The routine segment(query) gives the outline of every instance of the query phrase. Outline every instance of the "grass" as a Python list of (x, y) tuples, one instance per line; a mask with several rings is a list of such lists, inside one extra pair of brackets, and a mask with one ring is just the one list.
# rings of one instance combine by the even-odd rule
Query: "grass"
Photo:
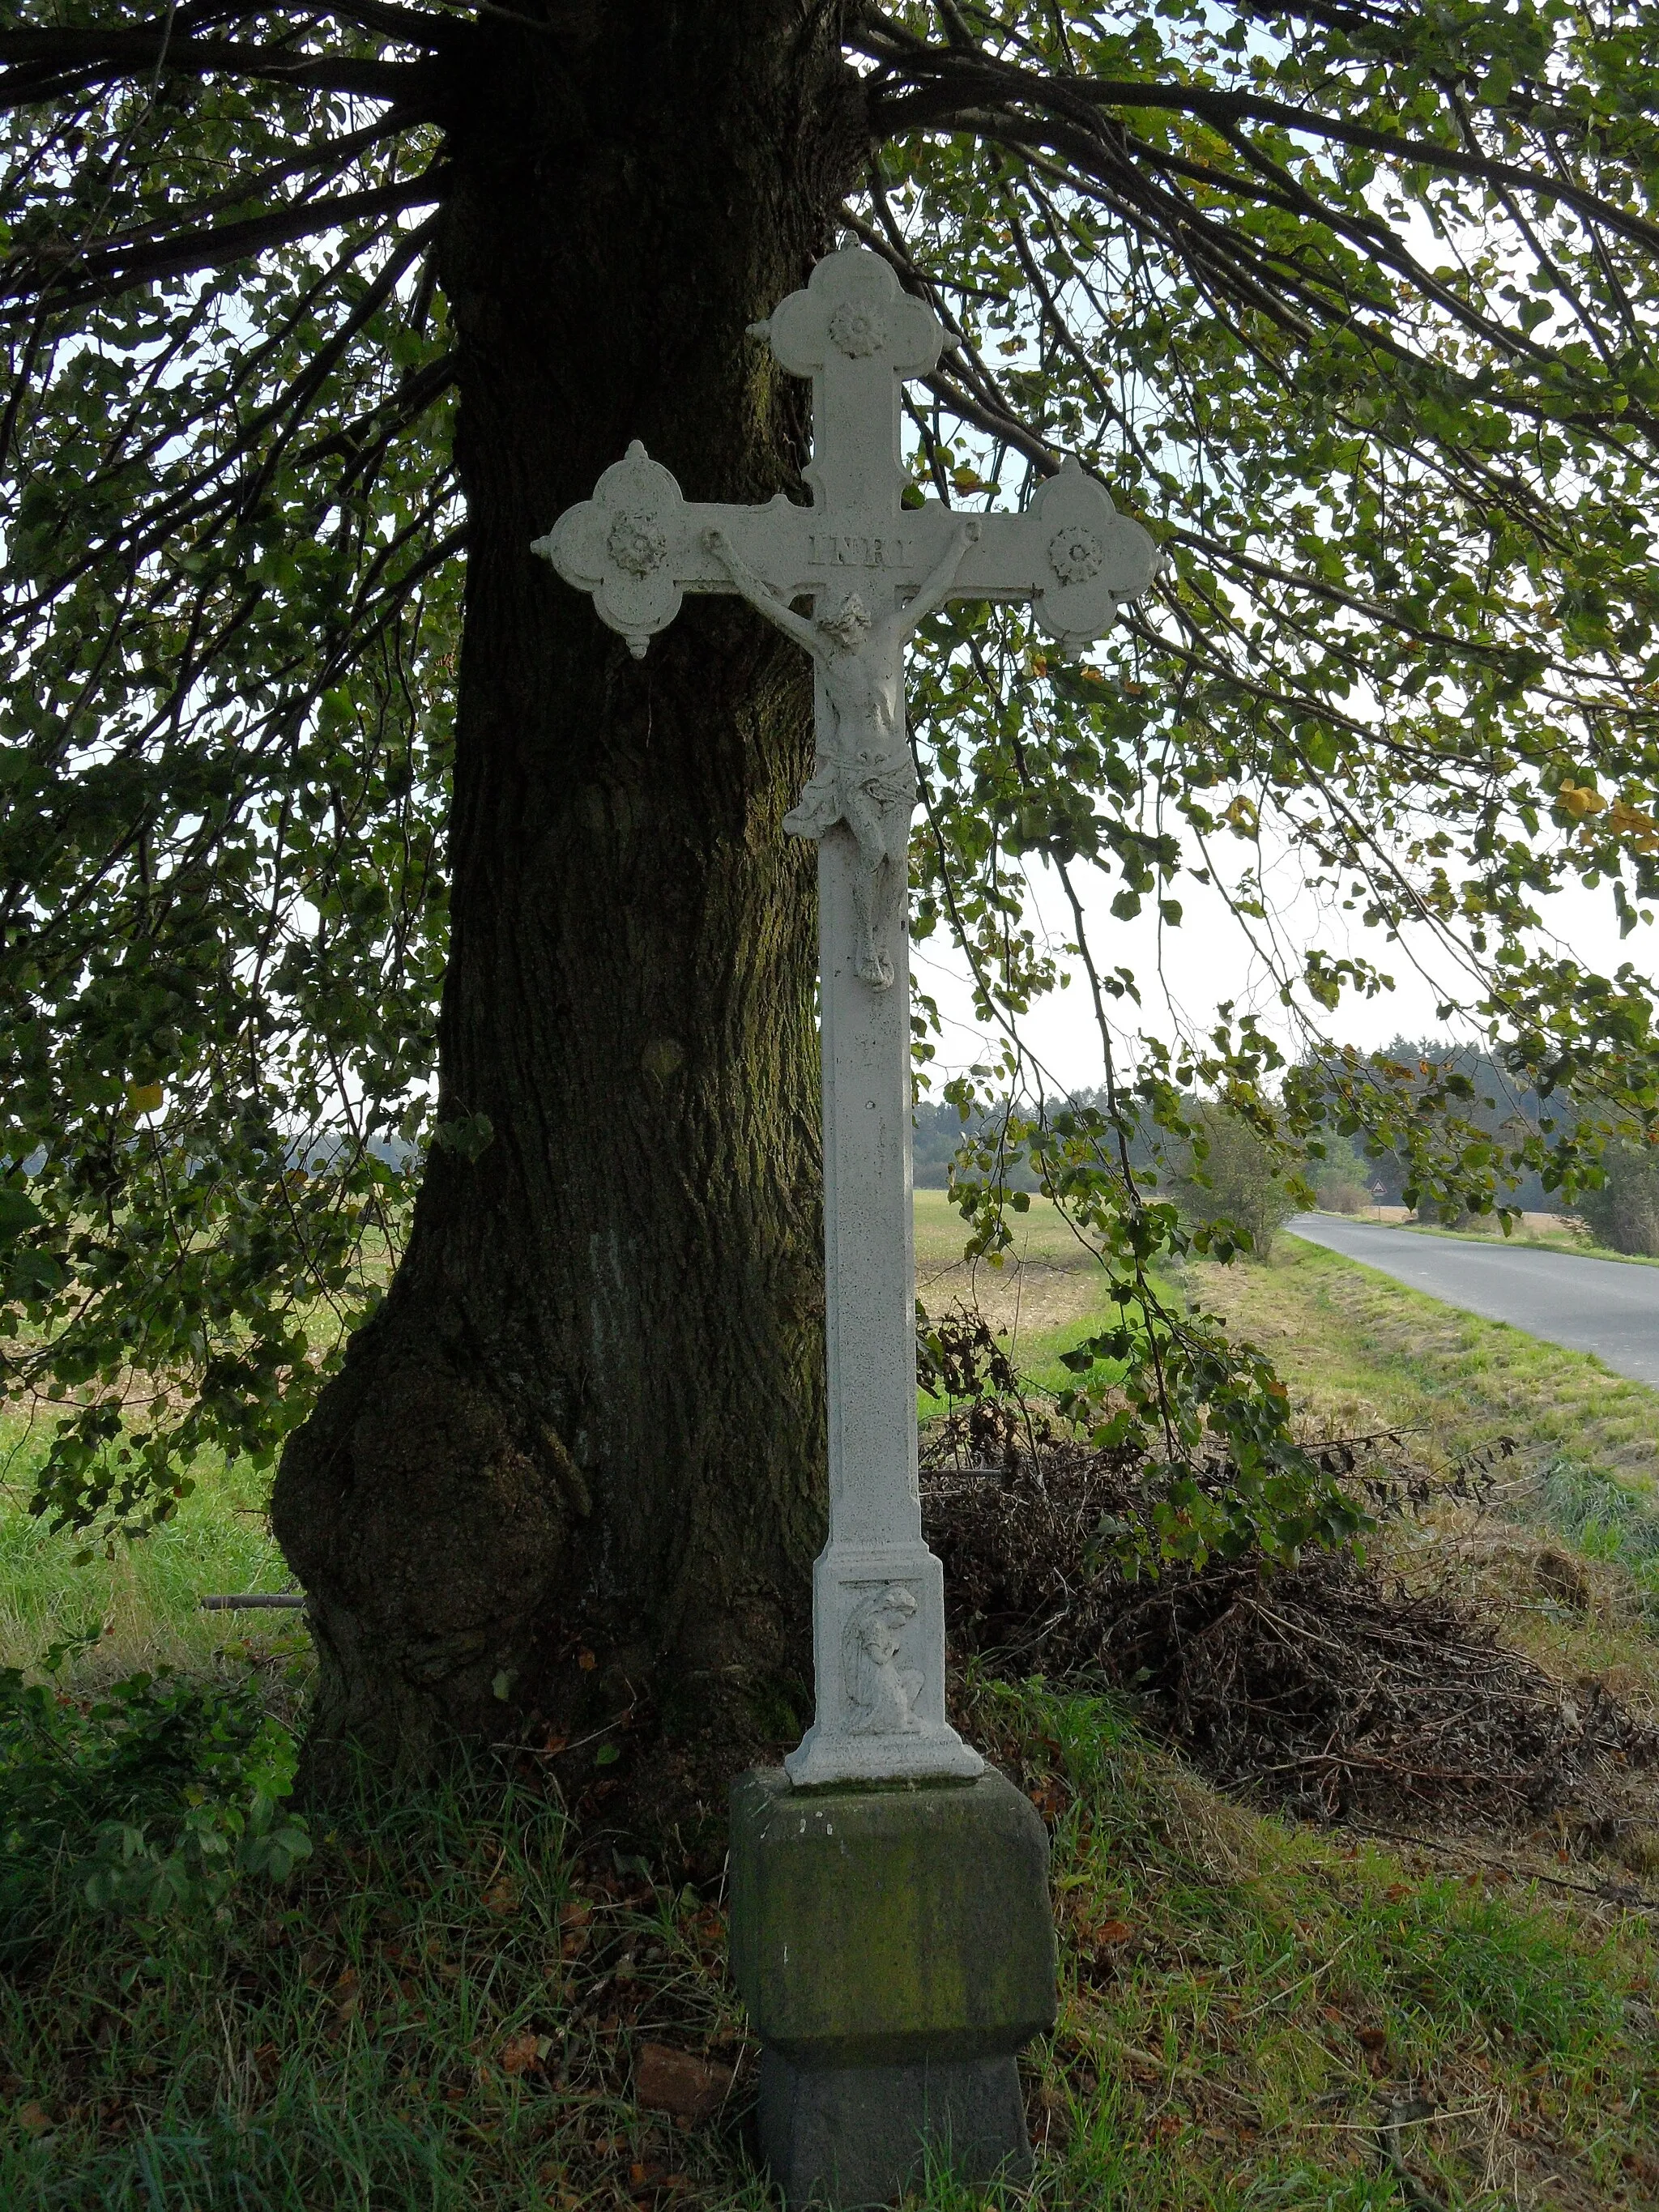
[[(918, 1190), (915, 1197), (917, 1294), (936, 1318), (958, 1302), (976, 1308), (1000, 1334), (1025, 1382), (1039, 1390), (1057, 1391), (1076, 1381), (1059, 1361), (1117, 1310), (1106, 1294), (1105, 1278), (1091, 1249), (1050, 1204), (1035, 1199), (1028, 1213), (1009, 1216), (1014, 1243), (998, 1265), (985, 1258), (970, 1264), (963, 1258), (968, 1231), (944, 1190)], [(938, 1413), (940, 1403), (924, 1395), (919, 1398), (919, 1413), (925, 1421)]]
[(1604, 1474), (1562, 1457), (1549, 1462), (1541, 1475), (1542, 1505), (1550, 1521), (1589, 1557), (1620, 1562), (1638, 1578), (1647, 1581), (1659, 1565), (1659, 1516), (1649, 1500), (1637, 1496)]
[(1003, 1692), (1009, 1736), (1052, 1758), (1070, 1786), (1055, 1822), (1056, 1884), (1068, 1948), (1068, 1995), (1039, 2098), (1060, 2088), (1070, 2130), (1056, 2203), (1356, 2205), (1396, 2201), (1376, 2172), (1374, 2130), (1379, 2109), (1407, 2099), (1452, 2117), (1419, 2134), (1410, 2161), (1421, 2179), (1459, 2204), (1523, 2201), (1541, 2175), (1513, 2121), (1522, 2110), (1544, 2124), (1563, 2182), (1577, 2169), (1582, 2202), (1617, 2203), (1622, 2158), (1643, 2159), (1652, 2139), (1644, 2053), (1625, 2007), (1651, 1984), (1652, 1930), (1626, 1919), (1590, 1928), (1493, 1886), (1408, 1868), (1389, 1852), (1291, 1829), (1220, 1801), (1145, 1741), (1110, 1701)]
[[(1036, 1263), (1067, 1269), (1090, 1270), (1095, 1264), (1090, 1249), (1052, 1204), (1036, 1197), (1024, 1213), (1008, 1212), (1008, 1222), (1014, 1233), (1013, 1263)], [(944, 1189), (917, 1189), (914, 1194), (915, 1235), (919, 1281), (932, 1270), (961, 1263), (968, 1231), (963, 1218)], [(994, 1277), (999, 1271), (986, 1264), (987, 1272)]]
[[(572, 1837), (547, 1762), (526, 1756), (434, 1791), (374, 1798), (313, 1829), (314, 1853), (283, 1887), (246, 1878), (219, 1908), (143, 1919), (94, 1911), (76, 1898), (68, 1852), (49, 1869), (58, 1901), (46, 1936), (0, 1978), (0, 2205), (21, 2212), (580, 2212), (623, 2206), (755, 2212), (769, 2201), (745, 2146), (756, 2057), (726, 1972), (722, 1894), (665, 1881), (609, 1839)], [(965, 1725), (1030, 1792), (1050, 1826), (1061, 1951), (1061, 2017), (1024, 2066), (1037, 2161), (1032, 2212), (1266, 2212), (1643, 2207), (1659, 2203), (1656, 1916), (1602, 1895), (1577, 1844), (1551, 1850), (1529, 1877), (1490, 1838), (1391, 1846), (1304, 1828), (1224, 1798), (1148, 1737), (1122, 1698), (972, 1680), (963, 1688)], [(1203, 1271), (1203, 1292), (1276, 1353), (1314, 1430), (1418, 1424), (1422, 1454), (1443, 1467), (1500, 1433), (1517, 1438), (1534, 1491), (1607, 1592), (1632, 1582), (1649, 1557), (1657, 1396), (1583, 1358), (1438, 1305), (1350, 1262), (1284, 1238), (1270, 1263)], [(254, 1476), (207, 1467), (176, 1521), (131, 1553), (76, 1568), (74, 1547), (0, 1498), (0, 1629), (14, 1662), (101, 1611), (115, 1620), (98, 1667), (170, 1662), (220, 1675), (250, 1664), (277, 1683), (292, 1620), (199, 1615), (204, 1589), (281, 1586)], [(1026, 1324), (1047, 1292), (1074, 1301), (1051, 1328), (1024, 1329), (1023, 1366), (1088, 1326), (1097, 1279), (1054, 1224), (1034, 1222), (1013, 1275)], [(722, 2109), (695, 2123), (640, 2106), (639, 2053), (654, 2040), (731, 2070)], [(1568, 1670), (1614, 1646), (1653, 1671), (1654, 1639), (1601, 1617), (1518, 1616), (1521, 1634)], [(922, 1267), (949, 1269), (951, 1222), (920, 1194)], [(939, 2173), (915, 2199), (937, 2212), (979, 2204)], [(1467, 1530), (1418, 1529), (1452, 1560)]]
[[(1653, 1720), (1659, 1711), (1659, 1392), (1615, 1374), (1595, 1358), (1439, 1303), (1377, 1272), (1285, 1234), (1268, 1263), (1193, 1268), (1193, 1288), (1236, 1329), (1268, 1349), (1289, 1385), (1303, 1432), (1322, 1437), (1406, 1431), (1411, 1454), (1435, 1477), (1488, 1458), (1498, 1491), (1495, 1512), (1451, 1503), (1424, 1519), (1383, 1532), (1375, 1549), (1417, 1583), (1448, 1577), (1501, 1615), (1508, 1638), (1563, 1678), (1594, 1675)], [(1540, 1547), (1553, 1536), (1582, 1555), (1585, 1603), (1568, 1607), (1538, 1580)]]
[[(577, 1858), (546, 1778), (526, 1761), (516, 1774), (360, 1810), (318, 1838), (317, 1856), (279, 1893), (243, 1889), (217, 1923), (155, 1929), (70, 1914), (56, 1940), (0, 1988), (0, 2045), (9, 2123), (0, 2137), (0, 2197), (9, 2211), (247, 2212), (678, 2206), (732, 2212), (768, 2201), (744, 2146), (755, 2058), (723, 1970), (725, 1929), (719, 1899), (652, 1881), (638, 1863), (603, 1850)], [(1654, 1930), (1638, 1914), (1575, 1909), (1480, 1876), (1461, 1881), (1372, 1847), (1295, 1830), (1221, 1801), (1146, 1739), (1117, 1701), (981, 1684), (968, 1692), (975, 1732), (1012, 1766), (1049, 1819), (1062, 1946), (1061, 2018), (1025, 2069), (1039, 2158), (1032, 2207), (1379, 2208), (1413, 2202), (1380, 2154), (1379, 2123), (1401, 2114), (1414, 2185), (1457, 2206), (1642, 2204), (1659, 2183), (1652, 2129)], [(638, 2054), (665, 2041), (733, 2071), (724, 2109), (700, 2125), (641, 2109), (634, 2092)], [(970, 2201), (939, 2175), (916, 2200), (945, 2212)]]
[(1659, 1392), (1617, 1375), (1593, 1356), (1553, 1346), (1507, 1324), (1485, 1320), (1408, 1289), (1381, 1273), (1285, 1233), (1267, 1264), (1193, 1267), (1194, 1289), (1237, 1327), (1273, 1354), (1308, 1420), (1333, 1435), (1393, 1425), (1421, 1425), (1431, 1451), (1449, 1462), (1505, 1435), (1522, 1441), (1533, 1451), (1595, 1468), (1640, 1494), (1659, 1493)]
[(118, 1544), (111, 1556), (82, 1560), (86, 1544), (70, 1533), (55, 1534), (27, 1510), (33, 1468), (40, 1455), (38, 1442), (19, 1422), (0, 1428), (0, 1667), (30, 1665), (48, 1645), (96, 1620), (108, 1624), (97, 1662), (103, 1673), (160, 1665), (202, 1666), (228, 1645), (277, 1627), (281, 1615), (250, 1630), (260, 1617), (202, 1613), (197, 1602), (203, 1595), (283, 1590), (291, 1580), (265, 1523), (268, 1478), (245, 1464), (204, 1462), (193, 1470), (197, 1486), (171, 1520), (142, 1542)]

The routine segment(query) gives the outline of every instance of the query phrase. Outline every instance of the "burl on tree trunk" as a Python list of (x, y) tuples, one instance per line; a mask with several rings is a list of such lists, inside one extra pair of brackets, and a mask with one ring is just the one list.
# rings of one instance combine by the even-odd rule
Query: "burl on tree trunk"
[(836, 58), (839, 9), (761, 0), (680, 7), (641, 3), (549, 10), (545, 35), (496, 24), (455, 78), (441, 276), (458, 343), (469, 552), (451, 839), (452, 944), (441, 1020), (439, 1122), (489, 1121), (494, 1137), (477, 1156), (434, 1148), (396, 1279), (282, 1462), (272, 1506), (277, 1540), (309, 1595), (320, 1661), (312, 1772), (325, 1787), (352, 1742), (408, 1771), (430, 1769), (455, 1741), (500, 1741), (536, 1712), (574, 1735), (633, 1709), (662, 1815), (692, 1813), (760, 1743), (793, 1737), (805, 1717), (810, 1564), (824, 1531), (823, 1346), (812, 852), (780, 828), (811, 767), (811, 685), (805, 660), (736, 602), (699, 599), (641, 664), (529, 547), (640, 436), (694, 496), (755, 501), (799, 486), (805, 397), (744, 334), (832, 243), (833, 211), (866, 154), (860, 94)]

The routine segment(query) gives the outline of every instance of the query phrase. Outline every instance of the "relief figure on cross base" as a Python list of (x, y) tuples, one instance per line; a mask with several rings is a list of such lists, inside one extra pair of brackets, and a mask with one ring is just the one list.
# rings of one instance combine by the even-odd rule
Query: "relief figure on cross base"
[(922, 1724), (914, 1711), (923, 1686), (923, 1675), (915, 1670), (901, 1670), (897, 1663), (904, 1633), (919, 1608), (915, 1593), (902, 1583), (891, 1583), (870, 1591), (849, 1613), (842, 1635), (843, 1688), (854, 1715), (848, 1732), (854, 1735), (918, 1734)]
[(765, 617), (811, 654), (819, 670), (834, 724), (800, 799), (782, 822), (787, 831), (816, 840), (843, 823), (856, 842), (859, 857), (853, 893), (860, 940), (854, 963), (859, 977), (876, 989), (890, 987), (895, 971), (884, 944), (902, 906), (908, 881), (908, 844), (917, 786), (903, 732), (903, 644), (925, 618), (945, 601), (969, 548), (981, 535), (977, 520), (960, 522), (940, 559), (907, 604), (876, 618), (859, 593), (848, 594), (830, 613), (802, 617), (741, 558), (722, 529), (712, 528), (704, 534), (704, 545), (721, 562), (738, 592)]

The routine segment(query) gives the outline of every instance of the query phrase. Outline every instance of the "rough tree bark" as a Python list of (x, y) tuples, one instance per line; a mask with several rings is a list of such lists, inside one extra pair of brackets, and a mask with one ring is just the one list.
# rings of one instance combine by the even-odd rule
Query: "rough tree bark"
[(799, 484), (805, 400), (743, 332), (806, 275), (866, 149), (857, 84), (836, 59), (839, 9), (771, 0), (607, 5), (550, 10), (548, 34), (498, 23), (453, 84), (443, 277), (460, 349), (459, 459), (471, 531), (451, 841), (453, 941), (441, 1023), (441, 1122), (487, 1115), (495, 1136), (476, 1159), (434, 1149), (391, 1291), (283, 1460), (272, 1511), (279, 1542), (310, 1595), (321, 1664), (312, 1761), (325, 1787), (352, 1741), (404, 1769), (429, 1769), (455, 1740), (499, 1740), (532, 1713), (576, 1731), (631, 1707), (653, 1748), (664, 1815), (683, 1816), (748, 1750), (800, 1722), (809, 1564), (822, 1539), (823, 1402), (812, 852), (780, 830), (811, 763), (811, 685), (804, 663), (737, 602), (696, 599), (641, 664), (527, 549), (638, 435), (695, 497), (757, 501)]

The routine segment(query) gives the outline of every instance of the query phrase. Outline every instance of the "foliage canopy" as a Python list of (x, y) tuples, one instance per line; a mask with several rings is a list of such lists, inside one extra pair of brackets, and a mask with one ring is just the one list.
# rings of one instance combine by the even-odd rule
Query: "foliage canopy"
[[(1025, 867), (1044, 863), (1063, 887), (1101, 1034), (1106, 1106), (1012, 1133), (1102, 1233), (1127, 1297), (1176, 1234), (1172, 1208), (1143, 1203), (1123, 1139), (1133, 1118), (1178, 1130), (1194, 1086), (1292, 1146), (1360, 1127), (1407, 1155), (1413, 1185), (1486, 1206), (1524, 1170), (1573, 1186), (1572, 1116), (1502, 1136), (1418, 1109), (1414, 1078), (1334, 1045), (1344, 995), (1384, 988), (1367, 961), (1281, 941), (1263, 878), (1273, 854), (1379, 934), (1435, 945), (1446, 1004), (1483, 1026), (1520, 1081), (1650, 1122), (1658, 1109), (1651, 988), (1632, 965), (1595, 977), (1536, 928), (1539, 898), (1565, 881), (1603, 888), (1630, 931), (1659, 890), (1659, 588), (1650, 556), (1656, 470), (1659, 18), (1635, 4), (1458, 0), (1163, 0), (1152, 9), (1048, 0), (847, 7), (842, 48), (868, 123), (869, 168), (843, 220), (931, 299), (961, 341), (912, 410), (918, 494), (1013, 502), (1073, 452), (1168, 545), (1164, 580), (1090, 665), (1063, 665), (1012, 613), (963, 609), (928, 626), (913, 713), (926, 802), (915, 854), (918, 931), (951, 930), (969, 950), (1012, 1076), (1044, 1091), (1018, 1044), (1018, 1018), (1056, 969), (1022, 921)], [(0, 708), (1, 1245), (12, 1393), (70, 1394), (47, 1495), (70, 1518), (165, 1511), (182, 1455), (204, 1443), (268, 1455), (306, 1406), (398, 1249), (400, 1143), (484, 1144), (489, 1129), (425, 1124), (447, 921), (441, 836), (465, 532), (449, 461), (454, 373), (449, 308), (434, 273), (451, 101), (479, 42), (573, 37), (562, 5), (184, 0), (152, 16), (119, 0), (17, 0), (0, 35), (4, 144), (0, 501), (9, 679)], [(1308, 1028), (1296, 1069), (1247, 1014), (1111, 1053), (1138, 980), (1085, 939), (1087, 871), (1115, 879), (1114, 914), (1180, 920), (1182, 875), (1218, 886)], [(137, 1370), (160, 1393), (118, 1445), (124, 1382)], [(985, 1177), (988, 1237), (1006, 1177), (994, 1158)]]

